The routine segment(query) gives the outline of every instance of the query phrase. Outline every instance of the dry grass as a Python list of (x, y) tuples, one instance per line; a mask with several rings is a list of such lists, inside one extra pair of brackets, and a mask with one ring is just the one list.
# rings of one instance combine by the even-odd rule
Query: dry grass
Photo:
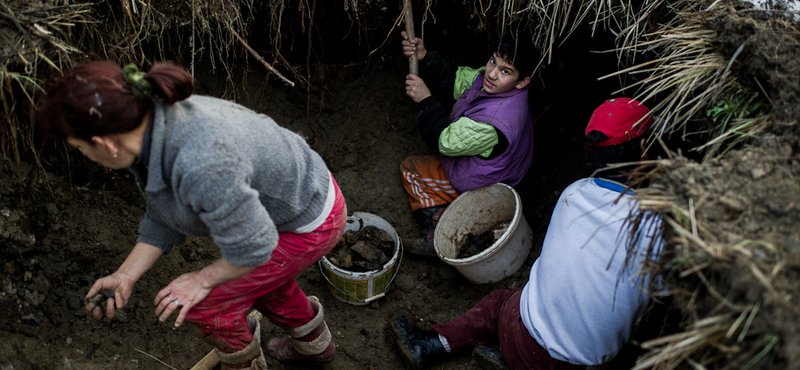
[[(656, 14), (664, 11), (668, 3), (666, 0), (646, 0), (642, 1), (622, 0), (537, 0), (524, 1), (504, 0), (498, 3), (492, 2), (474, 1), (472, 15), (478, 22), (478, 29), (484, 29), (493, 32), (524, 32), (531, 34), (531, 44), (543, 52), (541, 65), (550, 63), (554, 50), (570, 37), (579, 27), (588, 26), (593, 36), (598, 31), (610, 32), (616, 36), (622, 50), (631, 49), (647, 31), (654, 29), (653, 19)], [(634, 58), (638, 54), (632, 53), (629, 57)]]
[[(716, 45), (718, 33), (709, 26), (708, 19), (717, 14), (735, 11), (730, 6), (716, 2), (706, 8), (700, 8), (705, 2), (676, 2), (676, 6), (684, 9), (673, 21), (633, 44), (620, 48), (629, 53), (652, 52), (659, 56), (646, 62), (629, 67), (607, 76), (632, 75), (639, 80), (616, 92), (635, 91), (635, 99), (645, 102), (653, 102), (652, 114), (662, 117), (668, 124), (660, 126), (654, 137), (677, 134), (683, 137), (699, 133), (707, 135), (709, 140), (693, 149), (704, 153), (706, 160), (719, 156), (748, 139), (758, 136), (770, 123), (770, 102), (764, 99), (762, 92), (744, 89), (731, 69), (742, 47), (730, 59), (723, 56)], [(687, 123), (698, 119), (706, 122), (707, 127), (698, 132), (687, 130)]]
[[(617, 48), (613, 50), (619, 57), (620, 71), (601, 78), (619, 77), (621, 81), (633, 81), (614, 93), (625, 93), (651, 105), (653, 114), (666, 121), (651, 138), (651, 144), (659, 137), (678, 135), (684, 139), (690, 136), (708, 137), (707, 142), (700, 143), (694, 150), (702, 152), (707, 160), (719, 156), (763, 132), (771, 123), (770, 109), (772, 102), (767, 100), (763, 91), (745, 89), (731, 68), (736, 61), (738, 52), (731, 56), (723, 56), (718, 49), (718, 33), (709, 24), (709, 19), (726, 12), (737, 12), (735, 2), (682, 0), (671, 2), (660, 0), (639, 1), (569, 0), (534, 0), (526, 1), (504, 0), (498, 3), (474, 1), (473, 17), (479, 20), (479, 28), (490, 30), (528, 30), (532, 35), (532, 44), (542, 50), (542, 64), (549, 63), (554, 50), (580, 27), (590, 27), (592, 34), (600, 30), (616, 35)], [(686, 125), (696, 121), (706, 121), (706, 126)], [(753, 12), (742, 10), (742, 14), (753, 16)]]
[[(0, 53), (3, 61), (0, 67), (0, 99), (3, 105), (2, 119), (6, 127), (0, 134), (3, 165), (11, 164), (16, 167), (18, 176), (22, 161), (33, 161), (41, 167), (38, 153), (42, 147), (35, 140), (33, 116), (35, 102), (47, 78), (72, 65), (88, 58), (107, 58), (117, 60), (122, 64), (132, 62), (143, 65), (175, 55), (174, 49), (182, 47), (184, 40), (175, 37), (175, 29), (186, 28), (195, 18), (206, 20), (197, 26), (197, 39), (210, 40), (200, 47), (216, 50), (216, 54), (211, 54), (212, 59), (222, 59), (232, 43), (233, 36), (220, 37), (217, 25), (211, 23), (236, 19), (242, 28), (239, 3), (227, 1), (194, 0), (190, 3), (198, 7), (185, 14), (197, 13), (197, 17), (180, 18), (167, 16), (164, 10), (157, 7), (170, 8), (175, 5), (138, 0), (123, 0), (118, 3), (97, 3), (85, 1), (68, 4), (52, 1), (22, 2), (3, 2), (0, 6), (0, 15), (11, 27), (0, 28)], [(190, 43), (194, 46), (195, 27), (192, 28)], [(193, 48), (193, 58), (197, 51)]]
[[(288, 70), (293, 79), (308, 84), (308, 76), (304, 76), (280, 54), (283, 27), (281, 22), (294, 14), (285, 15), (286, 10), (296, 11), (310, 38), (314, 27), (316, 0), (302, 0), (291, 4), (295, 7), (287, 10), (286, 1), (272, 0), (263, 3), (250, 0), (199, 0), (177, 1), (123, 0), (116, 2), (93, 2), (81, 0), (66, 4), (53, 0), (6, 2), (0, 3), (0, 17), (5, 21), (0, 29), (0, 99), (3, 105), (2, 117), (5, 127), (0, 133), (0, 165), (14, 165), (19, 175), (21, 161), (35, 161), (41, 169), (38, 155), (41, 145), (34, 140), (33, 107), (42, 86), (50, 76), (55, 76), (62, 70), (87, 59), (103, 58), (118, 61), (121, 65), (135, 63), (145, 68), (155, 61), (172, 60), (186, 66), (193, 75), (197, 64), (204, 59), (210, 62), (213, 69), (221, 69), (227, 73), (229, 86), (234, 84), (234, 74), (242, 70), (233, 64), (252, 57), (288, 85), (294, 85), (294, 81), (282, 75), (278, 68)], [(272, 60), (268, 61), (246, 42), (255, 7), (266, 7), (272, 18), (270, 39)], [(358, 1), (347, 0), (356, 14)]]

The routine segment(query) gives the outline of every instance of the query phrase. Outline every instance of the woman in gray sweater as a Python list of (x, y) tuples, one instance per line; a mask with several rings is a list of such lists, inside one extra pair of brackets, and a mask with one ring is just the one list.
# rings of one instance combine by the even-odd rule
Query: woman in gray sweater
[(140, 224), (138, 241), (117, 271), (96, 281), (87, 294), (87, 299), (102, 293), (114, 293), (103, 305), (87, 304), (86, 308), (95, 318), (112, 317), (128, 303), (135, 283), (164, 254), (187, 237), (211, 235), (223, 257), (201, 269), (179, 275), (155, 295), (156, 314), (162, 322), (177, 311), (176, 327), (187, 321), (198, 327), (202, 337), (216, 348), (224, 368), (267, 369), (260, 343), (260, 324), (246, 315), (253, 306), (289, 335), (268, 341), (267, 351), (281, 361), (310, 360), (320, 362), (332, 361), (336, 349), (317, 297), (307, 297), (294, 281), (299, 274), (329, 252), (342, 235), (347, 213), (344, 197), (322, 159), (301, 137), (275, 123), (271, 118), (234, 103), (211, 97), (192, 95), (193, 79), (183, 68), (167, 63), (156, 63), (146, 75), (131, 64), (123, 69), (111, 62), (100, 61), (78, 65), (49, 86), (37, 115), (43, 133), (56, 139), (63, 139), (93, 161), (113, 169), (129, 168), (147, 198), (146, 214)]

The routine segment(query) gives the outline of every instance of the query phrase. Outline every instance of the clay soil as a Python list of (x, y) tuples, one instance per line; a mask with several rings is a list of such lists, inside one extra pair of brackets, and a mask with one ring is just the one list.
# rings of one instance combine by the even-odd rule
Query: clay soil
[[(207, 238), (192, 239), (164, 257), (138, 282), (128, 306), (113, 319), (98, 321), (85, 317), (82, 298), (94, 280), (115, 270), (135, 242), (138, 223), (144, 212), (142, 196), (127, 173), (107, 171), (73, 153), (71, 162), (51, 153), (45, 157), (47, 172), (38, 174), (25, 164), (19, 171), (10, 163), (0, 179), (0, 369), (189, 369), (212, 349), (185, 329), (156, 321), (153, 302), (156, 292), (179, 274), (201, 268), (219, 257), (216, 248)], [(545, 233), (550, 213), (562, 188), (588, 174), (583, 165), (582, 132), (593, 109), (618, 88), (618, 81), (606, 80), (598, 83), (597, 78), (615, 70), (615, 56), (589, 52), (610, 48), (607, 40), (577, 35), (560, 49), (553, 62), (531, 86), (531, 102), (536, 131), (535, 163), (517, 189), (522, 199), (523, 212), (534, 233), (534, 248), (519, 272), (495, 284), (472, 285), (454, 268), (438, 260), (402, 255), (400, 270), (385, 297), (360, 307), (336, 300), (316, 266), (306, 270), (297, 281), (307, 294), (320, 297), (339, 352), (327, 369), (404, 369), (387, 330), (387, 323), (397, 314), (406, 314), (418, 320), (421, 327), (448, 320), (464, 312), (492, 290), (523, 287)], [(207, 67), (197, 69), (197, 93), (227, 97), (274, 118), (278, 123), (302, 135), (323, 156), (342, 189), (350, 212), (369, 212), (388, 220), (406, 242), (418, 236), (399, 174), (399, 164), (406, 156), (429, 153), (416, 130), (416, 111), (413, 103), (402, 93), (407, 64), (397, 53), (388, 55), (383, 62), (369, 64), (332, 64), (315, 67), (312, 75), (320, 77), (310, 94), (303, 88), (290, 88), (269, 78), (255, 62), (246, 77), (235, 76), (237, 89), (226, 87), (224, 72)], [(475, 369), (479, 368), (468, 352), (436, 364), (434, 369)], [(629, 368), (640, 350), (631, 343), (611, 367), (617, 369)], [(797, 213), (796, 198), (775, 205), (777, 212)], [(263, 339), (283, 334), (281, 330), (262, 319)], [(282, 364), (268, 357), (270, 369), (301, 369), (307, 366)], [(645, 330), (637, 334), (637, 339), (651, 337), (659, 333)], [(399, 39), (392, 39), (388, 49), (399, 51)], [(796, 159), (789, 179), (797, 183)], [(772, 218), (764, 217), (758, 226), (765, 229)], [(707, 181), (726, 181), (722, 176)]]
[[(15, 369), (189, 369), (209, 352), (210, 346), (192, 336), (185, 327), (174, 329), (170, 322), (158, 323), (152, 302), (157, 291), (181, 273), (203, 267), (219, 256), (216, 248), (207, 238), (193, 239), (166, 255), (138, 282), (129, 305), (114, 319), (98, 321), (85, 317), (82, 298), (95, 279), (116, 270), (135, 242), (138, 223), (143, 214), (143, 197), (126, 171), (111, 172), (72, 153), (72, 162), (62, 161), (58, 155), (47, 156), (49, 172), (38, 176), (33, 183), (10, 170), (0, 177), (0, 226), (3, 244), (0, 269), (0, 364)], [(404, 369), (386, 330), (388, 321), (400, 312), (418, 319), (421, 326), (450, 319), (470, 308), (491, 290), (523, 287), (544, 235), (552, 208), (561, 188), (586, 174), (579, 136), (594, 106), (606, 99), (611, 87), (602, 86), (595, 80), (603, 71), (586, 73), (578, 61), (602, 58), (583, 49), (554, 71), (548, 94), (543, 94), (544, 78), (532, 89), (532, 109), (536, 122), (536, 163), (518, 189), (523, 199), (523, 211), (534, 232), (534, 250), (518, 273), (495, 284), (475, 285), (468, 282), (456, 269), (436, 259), (422, 259), (403, 254), (400, 269), (385, 297), (361, 307), (336, 300), (316, 265), (300, 276), (299, 284), (308, 294), (319, 296), (325, 308), (326, 318), (339, 349), (329, 369)], [(415, 104), (402, 93), (408, 63), (400, 57), (371, 67), (340, 65), (323, 66), (315, 73), (326, 76), (314, 93), (265, 81), (266, 74), (255, 65), (236, 91), (226, 88), (223, 71), (212, 73), (210, 67), (196, 76), (198, 94), (233, 97), (244, 105), (273, 117), (277, 122), (305, 137), (326, 161), (343, 190), (349, 212), (369, 212), (386, 219), (407, 242), (419, 235), (399, 175), (399, 164), (406, 156), (429, 153), (416, 130)], [(469, 352), (436, 366), (448, 369), (477, 368)], [(281, 330), (262, 319), (265, 339), (282, 334)], [(271, 369), (300, 369), (304, 366), (282, 364), (268, 358)], [(566, 75), (572, 83), (592, 87), (569, 93)], [(27, 166), (20, 173), (30, 173)]]

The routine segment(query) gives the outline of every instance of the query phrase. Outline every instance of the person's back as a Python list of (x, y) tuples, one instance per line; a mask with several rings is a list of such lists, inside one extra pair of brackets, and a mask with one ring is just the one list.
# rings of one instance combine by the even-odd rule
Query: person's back
[[(541, 253), (531, 270), (529, 282), (523, 290), (520, 305), (522, 319), (531, 334), (555, 359), (578, 364), (595, 365), (609, 362), (628, 341), (638, 318), (649, 300), (642, 290), (648, 283), (636, 274), (644, 258), (640, 253), (636, 262), (628, 262), (627, 239), (630, 235), (627, 221), (630, 213), (636, 211), (637, 203), (631, 194), (620, 193), (624, 186), (598, 178), (588, 178), (577, 181), (564, 190), (553, 213)], [(659, 225), (654, 223), (646, 226), (646, 235), (632, 249), (645, 252)]]
[[(615, 171), (602, 171), (595, 177), (578, 180), (563, 191), (554, 209), (540, 255), (532, 267), (528, 284), (523, 289), (520, 307), (522, 320), (532, 336), (557, 360), (581, 365), (597, 365), (609, 362), (629, 340), (636, 322), (640, 317), (648, 301), (645, 291), (649, 284), (648, 277), (639, 275), (640, 269), (648, 257), (646, 253), (655, 241), (655, 250), (660, 250), (660, 219), (645, 216), (634, 234), (630, 216), (638, 211), (638, 202), (634, 199), (635, 192), (624, 183), (626, 178)], [(610, 99), (596, 110), (586, 131), (602, 134), (599, 141), (586, 148), (590, 158), (596, 158), (600, 152), (607, 154), (597, 166), (638, 160), (642, 154), (641, 145), (636, 139), (643, 133), (632, 133), (633, 129), (617, 130), (608, 126), (620, 119), (632, 126), (647, 113), (647, 109), (626, 98)], [(650, 119), (641, 123), (640, 127), (650, 125)], [(633, 234), (640, 237), (631, 239)]]

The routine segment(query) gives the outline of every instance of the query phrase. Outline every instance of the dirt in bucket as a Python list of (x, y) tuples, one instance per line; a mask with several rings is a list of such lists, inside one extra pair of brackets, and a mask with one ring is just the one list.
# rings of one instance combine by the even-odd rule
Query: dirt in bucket
[(511, 224), (511, 220), (500, 222), (491, 227), (488, 231), (478, 235), (472, 233), (468, 233), (464, 241), (464, 244), (459, 248), (458, 259), (467, 258), (479, 254), (492, 245), (501, 237)]
[(386, 231), (374, 226), (367, 226), (358, 231), (349, 230), (345, 232), (331, 252), (326, 255), (326, 258), (333, 264), (342, 269), (355, 272), (367, 272), (381, 269), (385, 263), (389, 261), (394, 252), (395, 242)]

